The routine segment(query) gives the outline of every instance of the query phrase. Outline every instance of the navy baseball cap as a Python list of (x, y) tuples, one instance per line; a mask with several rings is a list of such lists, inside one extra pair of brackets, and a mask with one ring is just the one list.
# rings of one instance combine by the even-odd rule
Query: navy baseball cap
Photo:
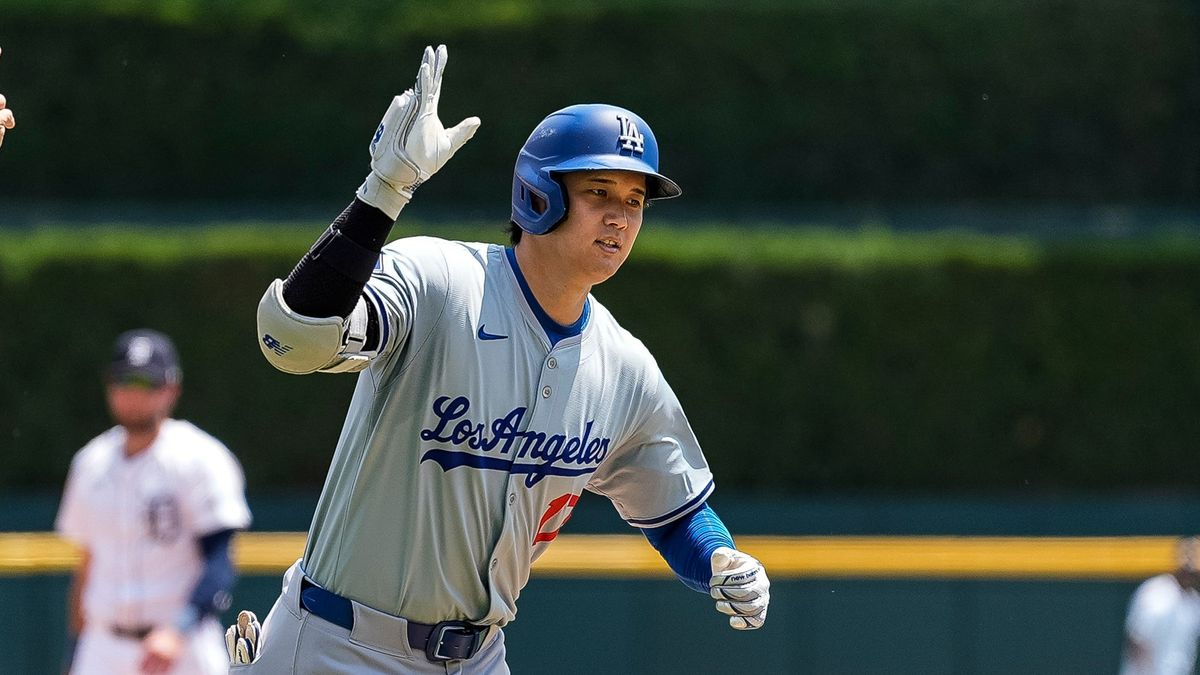
[(181, 380), (181, 372), (176, 350), (169, 337), (157, 331), (146, 329), (139, 329), (125, 332), (118, 336), (114, 344), (112, 358), (108, 371), (108, 381), (115, 384), (139, 385), (151, 388), (157, 388), (170, 384), (178, 384)]

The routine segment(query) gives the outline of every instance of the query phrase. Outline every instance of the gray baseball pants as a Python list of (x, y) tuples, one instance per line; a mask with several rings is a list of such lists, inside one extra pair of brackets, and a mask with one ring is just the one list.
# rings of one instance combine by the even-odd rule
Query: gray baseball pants
[(300, 587), (303, 574), (299, 560), (285, 572), (282, 592), (262, 625), (259, 655), (251, 665), (231, 665), (230, 675), (327, 675), (333, 673), (352, 675), (392, 674), (409, 675), (508, 675), (502, 629), (492, 627), (482, 649), (471, 659), (435, 663), (428, 660), (423, 652), (414, 649), (407, 643), (407, 620), (354, 603), (354, 626), (351, 631), (322, 619), (302, 608), (300, 601)]

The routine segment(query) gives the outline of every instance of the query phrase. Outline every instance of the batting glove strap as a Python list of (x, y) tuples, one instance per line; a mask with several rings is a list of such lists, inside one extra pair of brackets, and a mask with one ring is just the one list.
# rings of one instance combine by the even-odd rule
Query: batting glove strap
[(716, 610), (729, 616), (730, 627), (739, 630), (751, 630), (759, 628), (765, 623), (769, 601), (769, 581), (765, 569), (756, 559), (742, 552), (726, 547), (720, 547), (714, 551), (711, 558), (713, 575), (710, 581), (710, 596), (716, 601)]
[(408, 204), (412, 196), (411, 190), (398, 190), (378, 175), (372, 172), (358, 189), (356, 195), (361, 201), (378, 209), (394, 221), (398, 218), (400, 211)]

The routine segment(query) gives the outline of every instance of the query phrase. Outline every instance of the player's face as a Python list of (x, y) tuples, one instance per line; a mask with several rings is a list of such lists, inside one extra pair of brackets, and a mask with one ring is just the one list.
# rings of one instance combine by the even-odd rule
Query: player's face
[(566, 173), (562, 176), (568, 207), (566, 219), (547, 235), (536, 237), (538, 244), (544, 244), (559, 265), (560, 272), (580, 286), (589, 287), (610, 278), (627, 258), (639, 233), (646, 201), (646, 178), (635, 172), (607, 170)]
[(170, 415), (179, 394), (179, 386), (172, 385), (156, 388), (150, 388), (140, 385), (130, 385), (110, 383), (106, 390), (109, 409), (114, 421), (131, 432), (143, 432), (153, 430), (157, 424)]

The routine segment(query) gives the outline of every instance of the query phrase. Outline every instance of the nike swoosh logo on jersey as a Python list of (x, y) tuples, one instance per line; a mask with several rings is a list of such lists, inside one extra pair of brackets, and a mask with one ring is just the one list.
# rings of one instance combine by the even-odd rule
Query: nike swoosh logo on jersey
[(510, 336), (504, 335), (490, 334), (485, 331), (485, 326), (481, 325), (478, 330), (477, 335), (480, 340), (499, 340), (506, 339)]

